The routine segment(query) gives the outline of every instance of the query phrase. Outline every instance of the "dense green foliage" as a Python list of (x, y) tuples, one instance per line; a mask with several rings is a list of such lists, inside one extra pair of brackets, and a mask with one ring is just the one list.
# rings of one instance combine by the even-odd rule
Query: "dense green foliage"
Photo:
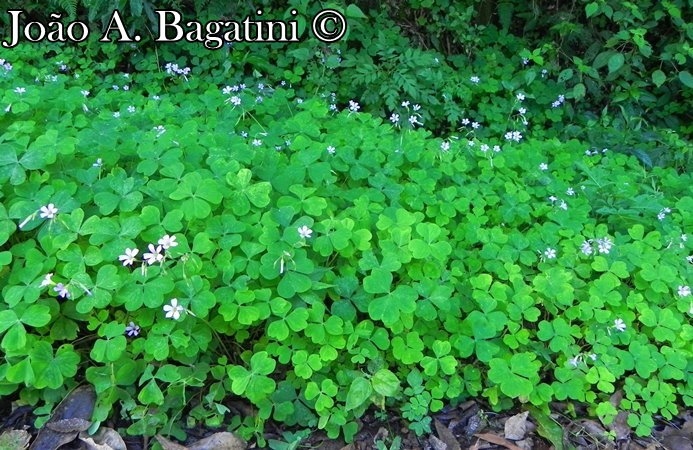
[[(228, 424), (244, 436), (261, 438), (262, 425), (267, 419), (353, 438), (359, 417), (370, 407), (398, 411), (418, 434), (429, 430), (430, 413), (465, 399), (482, 397), (496, 411), (528, 403), (544, 411), (553, 400), (589, 402), (592, 414), (608, 421), (619, 411), (608, 399), (618, 389), (625, 394), (619, 408), (630, 412), (628, 423), (640, 434), (648, 434), (657, 416), (669, 418), (693, 403), (691, 376), (693, 212), (689, 113), (690, 26), (680, 18), (681, 2), (618, 6), (609, 2), (585, 3), (541, 18), (516, 2), (428, 3), (412, 1), (398, 9), (392, 4), (349, 9), (349, 38), (328, 47), (309, 39), (300, 44), (239, 44), (212, 52), (199, 45), (120, 45), (91, 42), (80, 45), (22, 45), (8, 52), (0, 69), (0, 318), (0, 395), (17, 395), (21, 401), (38, 406), (39, 426), (68, 389), (86, 380), (97, 388), (95, 427), (115, 413), (132, 421), (128, 433), (151, 435), (162, 431), (182, 438), (183, 426)], [(102, 22), (103, 3), (56, 2), (56, 7)], [(224, 402), (228, 395), (242, 396), (257, 407), (257, 418), (233, 417)], [(219, 17), (219, 2), (178, 2), (191, 15)], [(129, 0), (135, 27), (145, 27), (149, 2)], [(638, 40), (638, 26), (661, 34), (649, 47)], [(318, 10), (307, 1), (294, 5), (306, 16)], [(409, 29), (403, 18), (418, 18)]]

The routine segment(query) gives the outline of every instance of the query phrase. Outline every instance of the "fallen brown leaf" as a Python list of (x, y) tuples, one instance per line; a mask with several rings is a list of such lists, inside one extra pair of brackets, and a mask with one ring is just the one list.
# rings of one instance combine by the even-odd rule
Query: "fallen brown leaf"
[(504, 430), (505, 438), (515, 441), (521, 440), (525, 437), (527, 430), (527, 419), (530, 411), (525, 411), (525, 412), (515, 415), (507, 419), (504, 426)]
[(491, 443), (505, 447), (511, 450), (524, 450), (507, 440), (498, 436), (488, 433), (484, 433), (482, 434), (474, 434), (475, 437), (479, 438)]

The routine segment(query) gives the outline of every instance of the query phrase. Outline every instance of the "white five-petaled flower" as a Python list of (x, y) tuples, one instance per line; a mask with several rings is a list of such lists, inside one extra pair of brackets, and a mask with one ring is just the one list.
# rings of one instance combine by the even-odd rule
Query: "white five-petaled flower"
[(620, 318), (618, 318), (614, 320), (614, 327), (616, 330), (620, 332), (624, 332), (626, 329), (626, 325), (624, 321)]
[(480, 82), (480, 78), (477, 76), (473, 76), (469, 78), (472, 83), (478, 84)]
[(148, 245), (149, 252), (143, 254), (143, 257), (150, 266), (156, 262), (163, 261), (164, 257), (161, 253), (162, 248), (161, 244), (156, 247), (152, 244)]
[(571, 187), (567, 189), (566, 194), (569, 196), (574, 196), (575, 194), (575, 192), (573, 188)]
[(70, 296), (69, 290), (67, 288), (63, 283), (57, 283), (53, 289), (54, 291), (58, 293), (58, 295), (65, 298), (69, 298)]
[(312, 234), (313, 230), (308, 227), (305, 225), (298, 228), (298, 232), (301, 238), (310, 238)]
[(547, 248), (544, 253), (544, 256), (548, 259), (555, 259), (556, 257), (556, 250), (552, 248)]
[(168, 250), (169, 248), (178, 246), (178, 242), (176, 242), (176, 237), (167, 234), (158, 240), (158, 244), (162, 246), (164, 250)]
[(178, 320), (181, 314), (184, 310), (183, 306), (178, 305), (178, 298), (174, 298), (170, 300), (170, 305), (168, 304), (163, 306), (163, 309), (166, 314), (165, 317), (167, 318), (171, 318), (174, 320)]
[(548, 164), (546, 163), (541, 163), (539, 166), (540, 170), (544, 171), (548, 170)]
[(133, 322), (131, 321), (125, 329), (126, 332), (129, 337), (138, 336), (140, 331), (140, 327)]
[(396, 124), (399, 120), (400, 116), (398, 115), (400, 114), (392, 113), (389, 119), (393, 124)]
[(49, 219), (53, 219), (56, 215), (58, 212), (58, 210), (53, 203), (41, 207), (40, 210), (40, 217), (42, 218)]
[(14, 91), (15, 93), (20, 94), (26, 93), (26, 88), (22, 87), (16, 87)]
[(450, 146), (450, 143), (447, 141), (443, 141), (440, 146), (441, 150), (445, 152), (449, 150)]
[(327, 152), (331, 154), (335, 154), (336, 149), (334, 148), (336, 147), (329, 145), (331, 146), (328, 146), (326, 150), (327, 150)]
[(516, 96), (517, 100), (521, 102), (522, 101), (526, 98), (524, 94), (522, 93), (518, 93)]
[(678, 286), (678, 295), (681, 297), (686, 297), (691, 295), (691, 289), (689, 286), (685, 285), (686, 286)]
[(131, 265), (134, 263), (136, 255), (138, 254), (139, 250), (136, 248), (132, 249), (128, 248), (126, 248), (124, 254), (118, 256), (124, 267), (125, 266)]
[(53, 273), (47, 273), (44, 277), (40, 285), (41, 288), (44, 287), (54, 284), (55, 284), (52, 279)]

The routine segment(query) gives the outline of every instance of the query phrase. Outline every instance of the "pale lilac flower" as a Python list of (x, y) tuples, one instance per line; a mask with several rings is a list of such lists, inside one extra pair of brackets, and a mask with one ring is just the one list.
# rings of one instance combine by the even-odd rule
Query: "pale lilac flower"
[(616, 330), (620, 332), (624, 332), (626, 329), (626, 325), (624, 321), (620, 318), (616, 318), (618, 319), (614, 320), (614, 327)]
[(63, 283), (58, 283), (54, 286), (53, 290), (58, 293), (59, 297), (69, 298), (70, 296), (69, 290), (67, 288)]
[(123, 88), (124, 91), (128, 91), (129, 89), (129, 85), (124, 85)]
[(400, 114), (392, 113), (389, 119), (393, 124), (396, 124), (399, 120), (400, 116), (398, 115)]
[(128, 248), (126, 248), (124, 254), (120, 255), (119, 255), (118, 259), (122, 262), (123, 266), (128, 266), (133, 264), (137, 255), (139, 251), (137, 248), (132, 249)]
[(40, 210), (40, 217), (46, 219), (53, 219), (56, 215), (58, 212), (58, 210), (53, 203), (41, 207)]
[(233, 96), (228, 100), (235, 106), (239, 106), (241, 103), (241, 98), (237, 96)]
[(52, 279), (53, 273), (47, 273), (44, 277), (40, 285), (41, 288), (54, 284), (55, 284)]
[(170, 305), (168, 304), (163, 306), (163, 309), (166, 314), (165, 317), (167, 318), (171, 318), (174, 320), (178, 320), (182, 312), (184, 312), (184, 308), (178, 304), (178, 298), (174, 298), (170, 300)]
[(585, 240), (582, 244), (581, 249), (582, 253), (588, 256), (592, 254), (593, 252), (593, 247), (592, 249), (591, 241), (587, 240)]
[(131, 321), (125, 329), (126, 334), (127, 333), (128, 337), (134, 337), (138, 336), (140, 331), (140, 327), (133, 322)]
[(304, 225), (304, 226), (298, 228), (298, 232), (301, 238), (310, 238), (312, 234), (313, 230), (308, 227)]
[(352, 100), (350, 100), (349, 103), (349, 110), (352, 112), (356, 112), (360, 109), (360, 105)]
[(578, 355), (568, 360), (568, 364), (573, 367), (576, 368), (577, 368), (581, 360), (581, 355)]
[(691, 295), (691, 289), (689, 286), (685, 285), (686, 286), (678, 286), (678, 295), (681, 297), (686, 297)]
[(597, 239), (598, 249), (599, 253), (602, 254), (608, 254), (613, 245), (613, 242), (607, 237), (606, 237), (602, 239)]
[(143, 257), (149, 265), (151, 265), (157, 262), (161, 262), (164, 258), (164, 254), (161, 254), (162, 247), (163, 246), (159, 245), (155, 248), (153, 244), (148, 245), (149, 252), (143, 254)]

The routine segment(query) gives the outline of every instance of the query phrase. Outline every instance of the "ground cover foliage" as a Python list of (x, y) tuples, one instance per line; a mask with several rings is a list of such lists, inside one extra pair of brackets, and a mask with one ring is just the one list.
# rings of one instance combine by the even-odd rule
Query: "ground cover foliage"
[[(262, 442), (262, 423), (271, 419), (295, 428), (319, 428), (350, 441), (368, 407), (399, 413), (417, 434), (430, 431), (430, 413), (471, 398), (483, 398), (494, 411), (530, 405), (546, 412), (551, 401), (586, 402), (607, 423), (622, 409), (636, 434), (648, 435), (656, 418), (669, 419), (691, 404), (692, 216), (689, 129), (690, 26), (681, 19), (682, 1), (616, 8), (609, 2), (576, 4), (567, 20), (534, 17), (513, 2), (494, 5), (496, 13), (481, 21), (487, 4), (449, 5), (458, 21), (475, 25), (463, 36), (456, 21), (431, 21), (446, 9), (411, 1), (399, 11), (389, 4), (349, 9), (350, 36), (330, 47), (309, 39), (298, 45), (235, 44), (213, 52), (199, 45), (145, 44), (23, 45), (1, 54), (0, 165), (0, 347), (0, 393), (36, 406), (39, 427), (69, 390), (85, 381), (97, 389), (93, 429), (113, 415), (130, 421), (127, 433), (152, 436), (159, 431), (183, 439), (185, 426), (225, 424), (242, 436)], [(600, 31), (604, 68), (584, 55), (579, 42), (553, 49), (533, 35), (549, 25), (562, 36)], [(661, 26), (675, 24), (652, 49), (638, 40), (635, 26)], [(233, 417), (225, 403), (231, 395), (244, 398), (258, 408), (255, 418)], [(219, 3), (176, 5), (199, 18), (220, 16)], [(99, 5), (59, 3), (63, 6), (100, 21)], [(130, 2), (133, 16), (146, 23), (148, 3)], [(395, 19), (417, 10), (418, 28)], [(624, 397), (618, 408), (608, 398), (619, 389)], [(305, 2), (294, 4), (308, 15), (316, 7)]]

